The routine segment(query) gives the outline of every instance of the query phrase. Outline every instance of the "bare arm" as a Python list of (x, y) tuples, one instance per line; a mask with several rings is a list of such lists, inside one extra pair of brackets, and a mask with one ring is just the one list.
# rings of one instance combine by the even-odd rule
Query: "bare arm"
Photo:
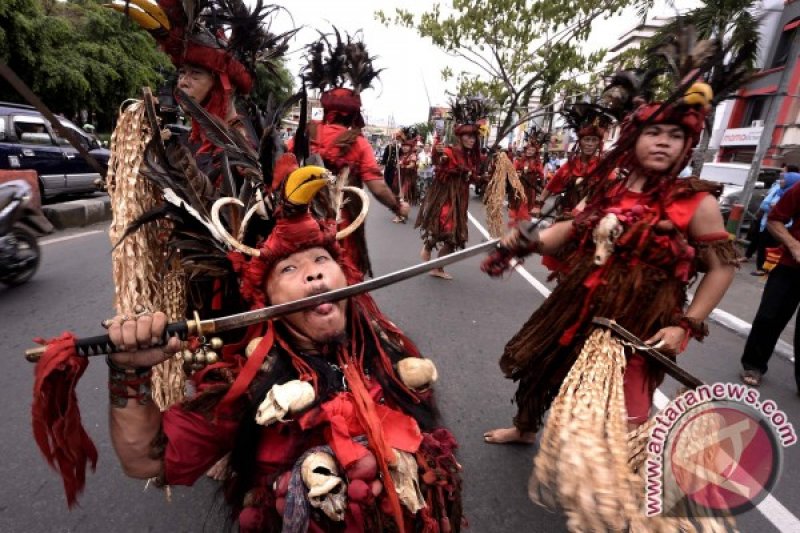
[(800, 241), (799, 241), (793, 237), (782, 221), (774, 220), (768, 220), (767, 225), (768, 230), (781, 244), (785, 245), (788, 250), (796, 261), (800, 262)]
[[(705, 320), (722, 299), (725, 293), (732, 282), (735, 274), (735, 266), (721, 263), (715, 254), (710, 254), (708, 261), (708, 270), (699, 284), (694, 297), (685, 315), (688, 318), (701, 322)], [(694, 215), (689, 227), (689, 235), (698, 238), (714, 234), (721, 234), (725, 233), (724, 223), (717, 203), (714, 197), (709, 195), (703, 199)], [(645, 342), (652, 344), (657, 344), (667, 351), (678, 352), (685, 347), (687, 331), (679, 326), (670, 326), (661, 329), (652, 337)]]
[[(722, 264), (716, 256), (711, 254), (709, 261), (708, 270), (699, 284), (692, 302), (687, 311), (686, 316), (700, 320), (705, 320), (711, 312), (719, 303), (733, 280), (735, 273), (735, 266)], [(697, 237), (725, 232), (724, 222), (716, 199), (709, 194), (701, 202), (690, 224), (689, 231), (690, 235)]]
[(366, 186), (380, 203), (387, 207), (393, 212), (402, 216), (407, 216), (409, 209), (408, 205), (398, 200), (386, 184), (384, 180), (380, 180), (370, 180), (365, 182)]
[[(161, 413), (150, 397), (149, 386), (143, 392), (141, 388), (126, 385), (120, 382), (118, 370), (128, 370), (123, 379), (128, 380), (136, 378), (136, 369), (147, 369), (169, 358), (181, 348), (178, 338), (171, 338), (165, 347), (150, 348), (154, 339), (160, 339), (167, 322), (163, 312), (128, 320), (117, 317), (109, 328), (109, 335), (114, 345), (126, 349), (111, 356), (110, 381), (112, 399), (109, 411), (109, 426), (112, 444), (126, 475), (136, 478), (146, 479), (158, 476), (162, 469), (162, 461), (153, 455), (153, 442), (159, 432), (161, 424)], [(122, 388), (127, 391), (127, 395), (131, 396), (144, 392), (143, 398), (123, 398), (118, 393)]]

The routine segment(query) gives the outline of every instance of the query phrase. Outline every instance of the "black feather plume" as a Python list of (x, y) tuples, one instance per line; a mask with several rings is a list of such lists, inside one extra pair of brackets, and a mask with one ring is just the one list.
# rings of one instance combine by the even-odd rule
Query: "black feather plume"
[(333, 26), (332, 33), (327, 34), (320, 32), (320, 39), (307, 46), (307, 63), (302, 72), (303, 77), (310, 88), (324, 91), (337, 87), (343, 87), (347, 85), (357, 94), (370, 87), (377, 78), (382, 70), (376, 70), (373, 64), (375, 57), (369, 55), (360, 33), (354, 35), (346, 34), (345, 40), (337, 28)]

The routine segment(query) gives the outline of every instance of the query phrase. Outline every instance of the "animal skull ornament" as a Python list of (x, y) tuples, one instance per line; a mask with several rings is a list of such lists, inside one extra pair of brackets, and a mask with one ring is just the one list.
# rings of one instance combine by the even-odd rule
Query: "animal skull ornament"
[(292, 380), (282, 384), (273, 386), (259, 406), (255, 418), (258, 424), (267, 426), (277, 422), (283, 422), (287, 414), (292, 414), (303, 411), (315, 401), (315, 391), (310, 383), (298, 380)]
[(429, 388), (438, 378), (438, 373), (435, 364), (429, 359), (417, 357), (409, 357), (401, 360), (397, 363), (397, 370), (401, 380), (408, 387), (413, 390), (419, 390)]
[(600, 266), (604, 265), (614, 250), (615, 243), (617, 239), (623, 231), (623, 227), (618, 217), (612, 213), (607, 213), (600, 221), (593, 231), (593, 240), (595, 244), (594, 264)]
[(344, 520), (347, 506), (347, 487), (339, 472), (336, 462), (333, 456), (325, 452), (311, 452), (304, 460), (301, 466), (301, 477), (308, 490), (308, 499), (311, 506), (321, 510), (330, 520), (339, 522)]

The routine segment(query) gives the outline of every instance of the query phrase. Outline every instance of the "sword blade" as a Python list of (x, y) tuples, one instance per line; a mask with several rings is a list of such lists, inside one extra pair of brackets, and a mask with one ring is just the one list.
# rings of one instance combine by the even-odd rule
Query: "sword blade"
[(254, 324), (300, 311), (313, 308), (321, 304), (341, 300), (378, 289), (412, 278), (436, 268), (440, 268), (497, 248), (500, 239), (494, 239), (484, 243), (467, 248), (458, 252), (423, 263), (415, 265), (356, 284), (335, 290), (286, 303), (210, 320), (201, 321), (201, 327), (204, 332), (218, 332), (241, 328)]

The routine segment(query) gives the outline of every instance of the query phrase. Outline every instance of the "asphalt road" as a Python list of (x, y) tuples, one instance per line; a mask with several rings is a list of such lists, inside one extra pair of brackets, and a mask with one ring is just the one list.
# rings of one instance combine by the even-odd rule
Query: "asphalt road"
[[(33, 442), (30, 429), (31, 366), (21, 356), (33, 337), (71, 330), (83, 335), (97, 332), (100, 320), (111, 315), (112, 301), (109, 244), (102, 225), (53, 235), (44, 240), (42, 269), (30, 283), (12, 290), (0, 289), (0, 325), (7, 368), (0, 375), (0, 399), (4, 456), (0, 464), (0, 532), (154, 531), (177, 532), (220, 531), (224, 523), (216, 483), (203, 479), (193, 488), (174, 488), (170, 504), (160, 490), (144, 489), (143, 483), (125, 477), (115, 460), (107, 434), (106, 367), (99, 360), (90, 365), (78, 389), (84, 423), (99, 448), (100, 458), (96, 473), (90, 476), (79, 507), (68, 513), (58, 476), (45, 464)], [(496, 363), (504, 344), (544, 298), (518, 273), (502, 281), (489, 280), (478, 271), (479, 257), (448, 268), (456, 279), (448, 282), (425, 275), (374, 293), (383, 311), (415, 339), (423, 353), (435, 359), (439, 367), (438, 404), (445, 424), (453, 430), (460, 443), (459, 460), (464, 465), (465, 509), (472, 532), (546, 532), (566, 530), (561, 515), (537, 507), (527, 499), (526, 488), (535, 446), (497, 446), (483, 443), (483, 430), (508, 424), (513, 413), (511, 399), (515, 385), (503, 379)], [(784, 449), (784, 470), (772, 502), (737, 518), (741, 531), (800, 531), (800, 445)], [(418, 262), (421, 243), (412, 225), (392, 225), (390, 212), (375, 205), (368, 220), (368, 239), (376, 275)], [(679, 362), (706, 382), (736, 381), (743, 339), (726, 330), (712, 325), (712, 334), (703, 345), (694, 344)], [(762, 387), (762, 397), (773, 398), (795, 424), (800, 426), (800, 398), (796, 397), (790, 364), (776, 357)], [(525, 266), (539, 280), (546, 278), (537, 260)], [(482, 205), (474, 200), (470, 211), (483, 221)], [(667, 381), (661, 390), (671, 397), (677, 386)], [(480, 233), (470, 226), (471, 244), (481, 242)]]

